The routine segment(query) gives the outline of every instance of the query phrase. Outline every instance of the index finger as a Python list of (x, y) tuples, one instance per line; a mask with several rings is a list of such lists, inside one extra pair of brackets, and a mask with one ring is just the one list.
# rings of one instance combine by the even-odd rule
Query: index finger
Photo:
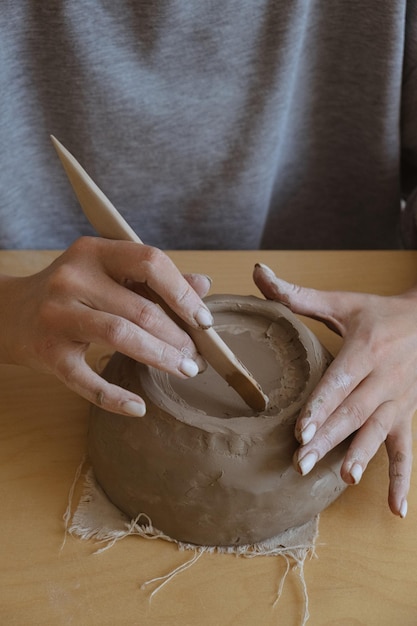
[(364, 358), (358, 359), (357, 355), (364, 352), (358, 349), (357, 342), (350, 342), (344, 344), (339, 354), (330, 365), (308, 399), (296, 422), (295, 433), (298, 440), (304, 445), (310, 442), (318, 429), (322, 426), (327, 419), (368, 375), (372, 370), (371, 364)]
[(108, 273), (121, 283), (129, 280), (144, 283), (173, 311), (190, 326), (197, 328), (209, 328), (213, 323), (212, 314), (169, 257), (159, 249), (151, 246), (129, 242), (115, 242), (106, 240), (107, 245), (115, 247), (113, 254), (102, 254), (102, 262)]

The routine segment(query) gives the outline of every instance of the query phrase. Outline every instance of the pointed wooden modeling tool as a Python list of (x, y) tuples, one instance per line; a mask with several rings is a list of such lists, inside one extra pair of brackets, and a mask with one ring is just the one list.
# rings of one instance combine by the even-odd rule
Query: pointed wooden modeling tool
[[(190, 335), (200, 353), (213, 368), (242, 398), (251, 408), (258, 412), (265, 411), (268, 399), (257, 382), (246, 368), (234, 354), (213, 328), (204, 329), (196, 329), (188, 325), (173, 312), (162, 299), (156, 298), (158, 303), (170, 317)], [(51, 136), (52, 141), (75, 193), (86, 216), (99, 235), (105, 238), (132, 241), (139, 244), (143, 243), (138, 236), (72, 155), (55, 137)]]

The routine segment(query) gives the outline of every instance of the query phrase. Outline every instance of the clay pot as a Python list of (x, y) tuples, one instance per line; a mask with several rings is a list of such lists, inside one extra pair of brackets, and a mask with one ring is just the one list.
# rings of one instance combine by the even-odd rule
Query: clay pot
[(106, 379), (141, 395), (147, 403), (147, 415), (142, 418), (124, 417), (93, 407), (89, 432), (89, 452), (96, 478), (112, 502), (131, 518), (146, 512), (155, 527), (176, 540), (199, 545), (232, 545), (257, 543), (308, 521), (330, 504), (346, 486), (340, 476), (340, 468), (347, 444), (343, 443), (330, 453), (304, 478), (293, 468), (292, 457), (297, 445), (294, 435), (294, 424), (300, 409), (321, 377), (331, 357), (310, 330), (282, 305), (250, 296), (211, 296), (206, 301), (214, 315), (217, 331), (253, 374), (269, 397), (269, 406), (263, 414), (255, 414), (240, 398), (210, 367), (194, 379), (183, 381), (119, 354), (114, 354), (103, 373)]

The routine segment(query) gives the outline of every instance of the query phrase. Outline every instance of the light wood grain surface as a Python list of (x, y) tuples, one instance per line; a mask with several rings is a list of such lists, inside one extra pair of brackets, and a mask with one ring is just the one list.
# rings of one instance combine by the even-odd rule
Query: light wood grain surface
[[(246, 626), (296, 626), (302, 617), (302, 593), (296, 574), (289, 577), (279, 604), (271, 608), (286, 563), (275, 557), (247, 559), (226, 555), (204, 555), (195, 566), (177, 577), (149, 602), (149, 592), (139, 589), (145, 580), (167, 573), (190, 557), (169, 543), (129, 537), (100, 555), (93, 555), (96, 545), (69, 537), (62, 551), (63, 515), (74, 474), (85, 450), (89, 405), (53, 378), (18, 367), (0, 366), (0, 624), (31, 625)], [(387, 508), (387, 464), (385, 450), (381, 449), (370, 465), (360, 484), (347, 490), (342, 497), (321, 515), (317, 557), (306, 562), (305, 571), (310, 601), (310, 626), (415, 626), (417, 622), (417, 471), (414, 467), (407, 519), (399, 520)], [(213, 293), (257, 294), (250, 278), (255, 261), (267, 263), (283, 278), (316, 288), (369, 291), (385, 294), (398, 293), (417, 280), (417, 252), (177, 252), (170, 254), (183, 271), (200, 271), (213, 276)], [(41, 269), (58, 255), (54, 252), (0, 252), (0, 272), (26, 275)], [(307, 322), (331, 351), (336, 352), (341, 342), (318, 323)], [(89, 357), (94, 360), (101, 352), (96, 348)]]

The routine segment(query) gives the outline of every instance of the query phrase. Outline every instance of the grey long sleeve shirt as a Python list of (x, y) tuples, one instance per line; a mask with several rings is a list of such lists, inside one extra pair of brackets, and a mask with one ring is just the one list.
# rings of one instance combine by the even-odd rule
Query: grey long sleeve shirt
[[(415, 245), (414, 189), (417, 179), (417, 2), (402, 0), (216, 0), (201, 2), (181, 0), (105, 0), (55, 1), (11, 0), (2, 4), (0, 19), (0, 248), (62, 248), (91, 230), (81, 212), (50, 143), (51, 132), (69, 148), (146, 243), (165, 248), (241, 248), (392, 248)], [(401, 198), (408, 200), (401, 211)]]

